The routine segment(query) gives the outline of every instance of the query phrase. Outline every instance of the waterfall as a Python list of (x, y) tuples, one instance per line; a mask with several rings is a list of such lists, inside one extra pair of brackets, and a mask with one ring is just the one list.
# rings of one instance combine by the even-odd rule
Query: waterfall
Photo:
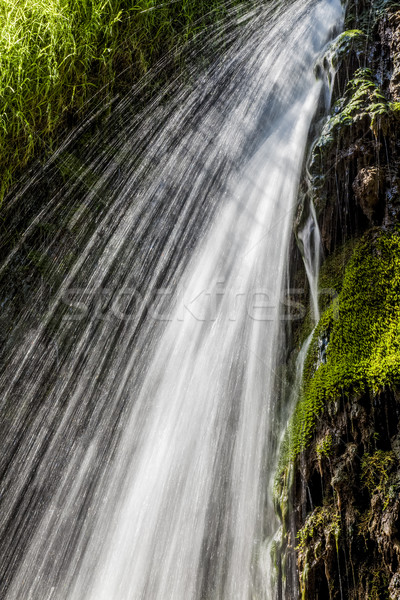
[(305, 222), (299, 231), (297, 235), (300, 247), (302, 251), (303, 260), (310, 290), (311, 318), (315, 325), (319, 320), (318, 282), (321, 254), (321, 239), (314, 205), (311, 200), (309, 203), (309, 213)]
[[(3, 436), (0, 531), (5, 546), (1, 568), (5, 600), (217, 600), (273, 599), (274, 593), (266, 555), (267, 541), (277, 528), (267, 487), (275, 461), (273, 450), (278, 429), (275, 381), (289, 240), (308, 131), (324, 86), (313, 75), (314, 62), (341, 22), (342, 8), (338, 0), (303, 0), (277, 6), (256, 4), (243, 17), (204, 74), (196, 70), (191, 81), (174, 83), (175, 98), (159, 97), (141, 115), (140, 122), (124, 118), (125, 102), (115, 110), (113, 135), (105, 141), (95, 133), (96, 144), (108, 150), (98, 157), (88, 150), (87, 165), (78, 172), (79, 184), (92, 177), (90, 188), (83, 196), (70, 186), (57, 190), (48, 205), (34, 218), (0, 268), (4, 278), (18, 262), (24, 246), (38, 234), (38, 227), (63, 209), (68, 225), (67, 242), (59, 231), (40, 248), (51, 260), (50, 273), (63, 275), (51, 287), (50, 300), (38, 319), (34, 291), (10, 340), (1, 379)], [(51, 168), (66, 154), (57, 153)]]

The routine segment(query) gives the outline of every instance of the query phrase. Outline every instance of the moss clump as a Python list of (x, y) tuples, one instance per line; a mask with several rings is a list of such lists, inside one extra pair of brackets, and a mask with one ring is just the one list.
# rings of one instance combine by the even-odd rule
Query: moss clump
[[(296, 548), (298, 555), (298, 562), (301, 574), (300, 581), (300, 590), (302, 600), (307, 598), (307, 593), (309, 573), (311, 564), (324, 558), (328, 558), (333, 554), (338, 555), (338, 545), (341, 532), (341, 520), (340, 513), (335, 509), (330, 506), (318, 507), (307, 517), (304, 525), (297, 534), (298, 544)], [(332, 589), (333, 582), (329, 582)]]
[(392, 468), (397, 464), (396, 457), (392, 451), (385, 452), (381, 450), (378, 450), (371, 454), (368, 453), (364, 454), (361, 465), (361, 480), (371, 496), (376, 492), (386, 493), (386, 490)]
[[(360, 394), (369, 390), (373, 392), (397, 386), (400, 382), (400, 230), (390, 233), (384, 233), (371, 230), (358, 243), (345, 271), (341, 292), (324, 313), (315, 331), (306, 362), (300, 400), (296, 408), (288, 433), (287, 450), (293, 459), (310, 441), (317, 420), (325, 405), (343, 395)], [(323, 335), (329, 340), (326, 349), (326, 362), (318, 361), (319, 341)]]
[(364, 50), (366, 42), (366, 37), (363, 31), (356, 29), (352, 29), (343, 32), (333, 41), (329, 48), (325, 57), (327, 61), (331, 63), (334, 68), (337, 68), (339, 64), (348, 54), (351, 50), (355, 50), (357, 52)]
[(65, 122), (96, 93), (98, 101), (112, 91), (117, 75), (129, 85), (142, 76), (156, 60), (226, 13), (228, 4), (223, 0), (186, 0), (182, 2), (157, 2), (151, 0), (10, 0), (0, 0), (0, 163), (0, 201), (12, 182), (15, 171), (20, 169), (38, 152), (50, 148), (56, 133)]
[(381, 89), (373, 72), (370, 68), (358, 68), (353, 77), (347, 84), (343, 96), (337, 100), (333, 107), (331, 116), (326, 122), (319, 137), (313, 147), (309, 171), (311, 176), (311, 185), (316, 206), (320, 211), (326, 200), (326, 182), (331, 168), (335, 170), (342, 157), (342, 149), (349, 148), (351, 142), (364, 137), (369, 130), (371, 139), (376, 141), (379, 132), (385, 133), (393, 121), (397, 119), (398, 111), (394, 104), (387, 101)]
[(310, 541), (315, 539), (318, 535), (328, 540), (332, 535), (336, 542), (339, 538), (341, 529), (340, 513), (330, 507), (317, 507), (307, 518), (303, 527), (297, 534), (298, 543), (296, 549), (302, 552), (307, 550)]
[(324, 438), (317, 443), (316, 447), (316, 451), (318, 458), (323, 458), (321, 457), (329, 458), (332, 452), (333, 446), (333, 441), (332, 436), (331, 434), (327, 434)]
[(320, 311), (323, 312), (327, 309), (331, 302), (340, 292), (342, 288), (346, 267), (358, 242), (356, 238), (352, 238), (339, 247), (335, 249), (331, 256), (322, 264), (319, 275), (319, 289), (320, 287), (319, 299)]
[(325, 125), (315, 148), (314, 152), (322, 151), (333, 144), (337, 140), (339, 136), (344, 134), (344, 128), (356, 125), (359, 122), (367, 120), (370, 128), (376, 135), (379, 126), (387, 127), (387, 122), (391, 112), (391, 108), (375, 79), (371, 68), (358, 68), (353, 77), (347, 84), (344, 96), (337, 101), (333, 108), (333, 115), (328, 120)]

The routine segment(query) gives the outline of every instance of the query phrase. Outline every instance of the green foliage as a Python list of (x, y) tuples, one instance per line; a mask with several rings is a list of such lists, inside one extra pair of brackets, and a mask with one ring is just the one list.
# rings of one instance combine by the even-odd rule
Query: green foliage
[(332, 506), (316, 507), (308, 516), (303, 527), (298, 531), (297, 536), (298, 543), (296, 547), (298, 555), (298, 564), (300, 564), (300, 588), (302, 600), (304, 600), (308, 597), (307, 592), (308, 577), (310, 565), (316, 561), (320, 560), (326, 550), (334, 544), (336, 549), (336, 553), (338, 553), (338, 545), (341, 534), (341, 520), (340, 513)]
[(388, 579), (387, 574), (384, 569), (374, 569), (371, 574), (367, 586), (368, 600), (389, 600), (389, 583)]
[[(291, 488), (293, 481), (293, 464), (286, 461), (285, 465), (281, 464), (274, 482), (274, 502), (275, 510), (282, 522), (283, 528), (283, 536), (286, 533), (287, 519), (289, 515), (289, 491)], [(283, 443), (284, 446), (287, 441), (287, 436), (286, 439)], [(289, 454), (285, 453), (285, 457)], [(281, 461), (282, 459), (283, 453), (281, 456)]]
[[(326, 122), (319, 137), (313, 147), (310, 165), (310, 173), (312, 177), (312, 187), (314, 191), (314, 200), (317, 206), (327, 200), (323, 191), (328, 168), (335, 168), (338, 158), (338, 150), (349, 147), (350, 141), (364, 136), (369, 129), (376, 140), (381, 132), (385, 135), (389, 130), (400, 118), (400, 110), (399, 103), (387, 101), (372, 70), (364, 67), (356, 70), (353, 78), (347, 84), (344, 95), (333, 105), (332, 115)], [(363, 41), (360, 34), (359, 44)]]
[(350, 0), (347, 6), (345, 27), (350, 28), (356, 25), (358, 27), (369, 34), (371, 34), (380, 19), (392, 8), (396, 9), (399, 5), (397, 0), (374, 0), (371, 2), (366, 3), (366, 8), (360, 10), (360, 0)]
[(332, 452), (332, 448), (333, 444), (332, 436), (331, 434), (327, 434), (324, 438), (317, 443), (316, 448), (316, 452), (318, 457), (320, 458), (325, 457), (325, 458), (329, 458)]
[(343, 32), (336, 38), (329, 48), (326, 57), (332, 65), (336, 68), (343, 58), (348, 55), (349, 51), (353, 49), (357, 51), (360, 51), (364, 49), (366, 42), (366, 37), (363, 31), (356, 29), (352, 29)]
[(297, 534), (298, 543), (296, 549), (300, 551), (307, 551), (308, 543), (318, 535), (328, 541), (332, 535), (337, 543), (341, 530), (341, 522), (339, 513), (331, 507), (317, 507), (307, 518), (303, 527)]
[(342, 288), (346, 267), (350, 259), (357, 244), (357, 239), (352, 238), (341, 246), (335, 249), (328, 259), (322, 264), (319, 275), (319, 289), (325, 293), (320, 293), (319, 299), (320, 311), (322, 312), (327, 309), (333, 298), (339, 294)]
[[(384, 233), (371, 230), (358, 243), (345, 271), (341, 292), (324, 313), (315, 331), (305, 366), (301, 395), (289, 428), (286, 443), (286, 459), (295, 457), (311, 440), (317, 419), (328, 402), (334, 401), (343, 395), (360, 394), (369, 391), (375, 392), (398, 385), (400, 381), (400, 232)], [(326, 363), (320, 363), (318, 341), (324, 334), (329, 340), (326, 351)]]
[(87, 99), (100, 91), (100, 98), (110, 92), (117, 74), (125, 73), (126, 80), (130, 83), (141, 77), (160, 56), (195, 33), (201, 28), (222, 15), (226, 6), (225, 0), (185, 0), (158, 3), (152, 0), (44, 0), (0, 0), (0, 154), (1, 160), (0, 201), (11, 182), (15, 171), (25, 165), (37, 152), (50, 147), (56, 133), (68, 115), (82, 108)]
[(400, 102), (392, 102), (394, 103), (389, 103), (389, 107), (392, 113), (396, 120), (399, 120), (400, 118)]
[(385, 492), (389, 479), (391, 469), (396, 463), (396, 458), (393, 452), (385, 452), (381, 450), (378, 450), (372, 454), (366, 453), (364, 454), (361, 465), (361, 479), (364, 485), (367, 489), (370, 495), (373, 495), (376, 491)]
[(387, 128), (387, 124), (391, 111), (391, 106), (386, 99), (375, 80), (371, 69), (367, 68), (359, 68), (355, 73), (353, 79), (348, 82), (344, 96), (337, 101), (333, 108), (333, 115), (326, 123), (314, 150), (314, 152), (326, 151), (333, 143), (337, 141), (338, 137), (346, 134), (346, 128), (355, 125), (359, 122), (367, 120), (370, 128), (376, 136), (379, 127)]

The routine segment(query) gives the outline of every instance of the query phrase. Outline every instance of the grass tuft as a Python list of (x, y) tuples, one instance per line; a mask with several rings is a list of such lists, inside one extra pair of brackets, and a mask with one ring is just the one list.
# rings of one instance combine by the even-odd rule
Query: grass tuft
[(123, 72), (125, 81), (131, 84), (142, 76), (161, 56), (186, 40), (212, 21), (222, 16), (226, 7), (224, 0), (106, 0), (5, 0), (0, 1), (0, 202), (18, 172), (38, 153), (51, 149), (56, 134), (69, 118), (83, 107), (86, 101), (98, 91), (104, 96), (112, 92), (116, 76)]

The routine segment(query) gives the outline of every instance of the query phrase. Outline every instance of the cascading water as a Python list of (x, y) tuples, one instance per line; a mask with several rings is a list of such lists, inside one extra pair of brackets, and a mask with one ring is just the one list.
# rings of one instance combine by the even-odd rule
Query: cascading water
[[(309, 348), (312, 341), (315, 329), (320, 317), (319, 306), (319, 271), (322, 247), (319, 228), (314, 205), (310, 201), (307, 206), (308, 214), (302, 225), (297, 231), (297, 237), (309, 286), (310, 298), (310, 320), (314, 327), (301, 346), (296, 358), (292, 384), (288, 393), (282, 393), (283, 397), (288, 396), (283, 412), (284, 417), (282, 420), (285, 424), (281, 429), (280, 445), (290, 442), (290, 438), (285, 440), (286, 436), (290, 434), (290, 422), (301, 393), (304, 368)], [(295, 598), (299, 597), (297, 570), (292, 555), (288, 561), (286, 556), (286, 566), (280, 565), (280, 569), (285, 571), (286, 577), (280, 577), (278, 598)], [(291, 535), (294, 540), (297, 533), (294, 520), (293, 509), (293, 465), (289, 465), (288, 482), (284, 490), (288, 497), (277, 499), (286, 503), (290, 516), (288, 520), (291, 528)], [(281, 561), (285, 553), (285, 536), (281, 524), (271, 542), (271, 546), (275, 543), (280, 549), (282, 556), (278, 556), (276, 560)], [(286, 381), (284, 387), (288, 387)]]
[(321, 239), (314, 205), (310, 201), (309, 206), (309, 214), (303, 226), (298, 232), (298, 239), (302, 250), (303, 260), (310, 289), (311, 309), (312, 322), (317, 323), (319, 319), (318, 284), (318, 278), (321, 254)]
[[(79, 250), (60, 281), (52, 286), (52, 300), (39, 323), (28, 305), (21, 317), (20, 332), (9, 342), (7, 366), (0, 380), (3, 398), (3, 444), (0, 530), (4, 545), (2, 571), (5, 600), (176, 600), (273, 598), (272, 583), (266, 571), (265, 540), (275, 529), (274, 512), (265, 489), (275, 462), (271, 454), (277, 432), (274, 374), (278, 352), (280, 310), (293, 208), (309, 127), (323, 87), (313, 74), (314, 61), (340, 22), (342, 10), (338, 0), (304, 1), (254, 10), (243, 18), (239, 32), (200, 81), (171, 101), (153, 102), (141, 125), (125, 123), (108, 145), (106, 157), (94, 158), (79, 178), (92, 177), (91, 190), (77, 201), (71, 190), (61, 190), (32, 223), (0, 268), (7, 274), (23, 245), (36, 235), (38, 225), (69, 205), (68, 222)], [(52, 257), (54, 274), (59, 273), (63, 262), (56, 249), (64, 248), (59, 232), (43, 250)], [(87, 219), (97, 206), (96, 222), (88, 226)]]

